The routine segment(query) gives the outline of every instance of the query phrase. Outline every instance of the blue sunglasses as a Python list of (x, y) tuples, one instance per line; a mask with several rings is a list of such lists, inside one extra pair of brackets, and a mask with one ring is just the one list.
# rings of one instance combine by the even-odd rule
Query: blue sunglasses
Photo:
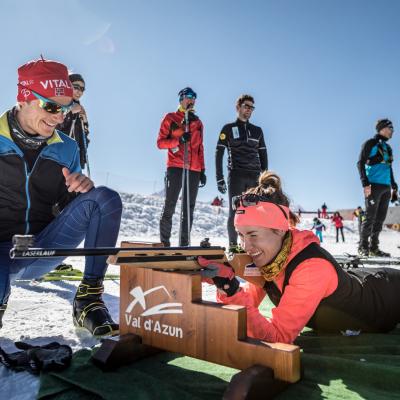
[(70, 112), (74, 104), (72, 100), (70, 104), (64, 106), (52, 100), (42, 96), (36, 92), (32, 90), (31, 91), (35, 97), (39, 100), (39, 106), (47, 112), (51, 114), (56, 114), (61, 112), (64, 116), (69, 112)]
[(182, 95), (181, 95), (179, 99), (179, 101), (181, 101), (185, 98), (190, 99), (194, 99), (194, 100), (198, 97), (194, 94), (190, 93)]

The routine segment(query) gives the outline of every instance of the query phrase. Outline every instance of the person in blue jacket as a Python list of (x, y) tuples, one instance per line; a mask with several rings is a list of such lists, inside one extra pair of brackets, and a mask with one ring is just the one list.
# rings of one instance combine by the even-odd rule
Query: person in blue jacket
[[(36, 235), (35, 247), (60, 248), (76, 247), (84, 240), (84, 247), (115, 246), (118, 235), (121, 217), (122, 205), (119, 194), (106, 187), (94, 187), (94, 183), (81, 172), (79, 149), (75, 141), (55, 128), (72, 108), (72, 85), (68, 77), (67, 67), (61, 63), (41, 58), (22, 65), (18, 70), (18, 86), (17, 105), (0, 116), (0, 329), (8, 303), (12, 282), (16, 279), (32, 279), (39, 278), (59, 265), (63, 257), (40, 259), (9, 259), (13, 235)], [(112, 319), (102, 298), (104, 277), (107, 267), (106, 256), (91, 256), (86, 258), (83, 280), (79, 285), (73, 303), (73, 320), (76, 325), (87, 329), (94, 335), (102, 336), (118, 332), (119, 327)]]
[(392, 168), (393, 158), (392, 147), (387, 143), (392, 137), (394, 131), (392, 122), (388, 119), (382, 119), (377, 121), (376, 128), (377, 134), (363, 144), (357, 165), (364, 193), (366, 209), (365, 210), (365, 219), (362, 223), (360, 241), (358, 250), (360, 255), (365, 256), (390, 256), (390, 254), (379, 249), (379, 235), (382, 229), (383, 223), (386, 217), (390, 199), (396, 201), (398, 187), (395, 181)]
[(313, 225), (310, 230), (311, 230), (315, 229), (315, 233), (321, 243), (323, 242), (323, 238), (322, 231), (327, 229), (326, 228), (325, 226), (316, 216), (313, 220)]

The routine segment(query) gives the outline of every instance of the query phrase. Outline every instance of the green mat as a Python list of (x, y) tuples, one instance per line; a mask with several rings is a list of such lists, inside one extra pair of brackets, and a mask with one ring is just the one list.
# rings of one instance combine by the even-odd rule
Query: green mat
[[(100, 399), (113, 400), (134, 399), (143, 400), (163, 399), (170, 400), (202, 399), (206, 400), (221, 399), (228, 383), (237, 370), (171, 353), (162, 353), (121, 368), (114, 372), (104, 373), (92, 364), (89, 359), (91, 352), (87, 350), (82, 350), (74, 354), (72, 366), (62, 373), (42, 374), (38, 398), (63, 400), (70, 399)], [(288, 387), (277, 399), (283, 400), (290, 399), (400, 399), (400, 328), (388, 334), (363, 334), (357, 337), (346, 337), (335, 335), (316, 336), (312, 331), (304, 331), (296, 342), (302, 349), (301, 357), (303, 376), (301, 381)], [(272, 305), (264, 303), (263, 312), (267, 313)]]
[[(83, 277), (83, 272), (77, 269), (72, 268), (67, 270), (54, 270), (42, 276), (38, 281), (81, 281)], [(119, 280), (121, 275), (113, 274), (106, 274), (103, 280)]]

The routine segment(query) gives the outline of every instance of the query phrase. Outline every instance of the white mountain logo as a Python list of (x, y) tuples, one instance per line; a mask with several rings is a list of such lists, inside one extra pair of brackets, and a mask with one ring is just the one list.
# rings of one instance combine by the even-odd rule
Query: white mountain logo
[[(164, 290), (170, 298), (171, 296), (165, 286), (158, 286), (145, 291), (138, 285), (129, 292), (135, 299), (130, 303), (126, 309), (126, 313), (131, 313), (136, 304), (140, 304), (144, 311), (139, 315), (144, 317), (149, 316), (163, 314), (183, 314), (182, 303), (176, 303), (170, 302), (166, 303), (162, 303), (147, 309), (145, 297), (151, 293), (160, 290)], [(170, 308), (175, 307), (177, 308)]]

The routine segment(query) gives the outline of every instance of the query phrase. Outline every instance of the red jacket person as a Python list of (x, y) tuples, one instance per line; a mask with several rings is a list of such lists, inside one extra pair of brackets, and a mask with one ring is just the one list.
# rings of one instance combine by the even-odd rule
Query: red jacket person
[[(178, 95), (180, 104), (178, 110), (167, 114), (162, 120), (157, 140), (157, 145), (159, 149), (168, 149), (167, 168), (165, 176), (165, 202), (160, 221), (160, 239), (164, 246), (169, 247), (172, 225), (172, 218), (175, 211), (176, 205), (182, 185), (182, 176), (183, 168), (187, 168), (189, 172), (190, 225), (190, 230), (193, 219), (193, 214), (197, 196), (199, 184), (201, 188), (206, 182), (203, 141), (203, 125), (201, 121), (194, 111), (194, 107), (197, 96), (195, 92), (190, 88), (185, 88), (180, 91)], [(181, 234), (179, 241), (179, 246), (186, 246), (189, 244), (188, 229), (186, 191), (183, 190), (182, 200), (184, 205)], [(189, 110), (188, 118), (189, 120), (189, 132), (185, 132), (185, 110)], [(188, 158), (184, 166), (184, 144), (187, 143), (188, 151)]]

